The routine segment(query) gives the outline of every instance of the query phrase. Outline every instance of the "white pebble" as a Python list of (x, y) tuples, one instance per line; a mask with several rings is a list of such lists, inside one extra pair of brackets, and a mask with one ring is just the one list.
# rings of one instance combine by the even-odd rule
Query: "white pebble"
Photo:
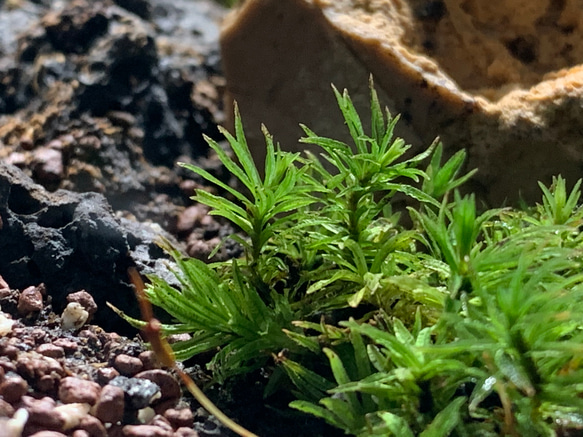
[(67, 330), (75, 330), (81, 328), (85, 324), (88, 319), (89, 315), (82, 305), (76, 302), (70, 302), (64, 310), (61, 317), (61, 323), (62, 329)]

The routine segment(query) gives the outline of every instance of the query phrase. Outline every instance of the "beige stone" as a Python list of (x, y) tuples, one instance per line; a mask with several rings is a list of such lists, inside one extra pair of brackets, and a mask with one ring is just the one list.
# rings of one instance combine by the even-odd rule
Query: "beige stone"
[(540, 199), (536, 180), (550, 182), (551, 176), (560, 173), (573, 183), (581, 174), (583, 163), (583, 68), (583, 6), (580, 0), (452, 0), (436, 1), (414, 0), (248, 0), (224, 22), (221, 43), (229, 99), (238, 101), (255, 156), (261, 161), (263, 148), (259, 125), (264, 122), (284, 148), (296, 151), (306, 147), (295, 142), (303, 134), (297, 123), (304, 123), (320, 134), (349, 141), (329, 85), (347, 89), (366, 119), (368, 99), (368, 75), (372, 73), (382, 101), (395, 113), (403, 114), (398, 133), (419, 149), (427, 147), (438, 134), (450, 153), (465, 147), (469, 154), (468, 167), (480, 169), (472, 187), (493, 204), (516, 199), (519, 192), (528, 200)]

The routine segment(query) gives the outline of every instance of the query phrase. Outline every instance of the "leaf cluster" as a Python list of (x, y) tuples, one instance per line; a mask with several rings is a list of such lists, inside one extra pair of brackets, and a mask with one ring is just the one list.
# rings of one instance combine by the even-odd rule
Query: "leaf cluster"
[[(298, 399), (290, 404), (292, 408), (320, 417), (351, 435), (440, 436), (554, 435), (568, 429), (576, 429), (583, 419), (583, 372), (581, 237), (579, 232), (583, 211), (578, 205), (581, 180), (569, 191), (559, 175), (549, 188), (541, 184), (542, 202), (534, 207), (522, 209), (505, 208), (480, 211), (474, 195), (462, 195), (456, 190), (475, 173), (462, 173), (465, 151), (459, 151), (444, 162), (443, 149), (438, 141), (419, 154), (393, 132), (398, 119), (382, 109), (371, 82), (369, 133), (346, 91), (333, 90), (352, 140), (351, 144), (320, 136), (305, 126), (302, 142), (317, 146), (321, 153), (304, 155), (282, 151), (263, 126), (267, 155), (262, 171), (256, 167), (247, 144), (240, 115), (236, 109), (234, 135), (223, 129), (229, 148), (207, 138), (208, 143), (240, 185), (232, 188), (200, 167), (183, 165), (222, 190), (221, 196), (199, 188), (192, 199), (211, 207), (211, 213), (228, 220), (240, 230), (232, 237), (244, 247), (243, 258), (209, 265), (186, 257), (167, 243), (163, 246), (173, 257), (178, 286), (153, 276), (145, 292), (153, 304), (166, 310), (176, 321), (161, 326), (164, 334), (189, 333), (192, 338), (172, 344), (177, 357), (183, 360), (204, 352), (214, 354), (209, 366), (218, 381), (262, 367), (272, 375), (265, 391), (288, 390)], [(408, 209), (394, 209), (397, 198), (407, 198)], [(409, 218), (407, 227), (400, 218), (405, 212)], [(137, 327), (142, 322), (129, 319)]]

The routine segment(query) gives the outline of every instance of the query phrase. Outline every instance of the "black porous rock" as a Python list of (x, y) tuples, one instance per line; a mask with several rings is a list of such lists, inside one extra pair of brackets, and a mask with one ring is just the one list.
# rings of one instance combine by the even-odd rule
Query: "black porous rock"
[(132, 378), (124, 376), (117, 376), (109, 382), (109, 385), (120, 387), (124, 392), (124, 393), (128, 407), (134, 410), (142, 409), (150, 405), (156, 395), (160, 393), (160, 387), (155, 383), (147, 379), (139, 378)]
[(165, 266), (161, 261), (165, 256), (155, 242), (160, 235), (172, 238), (158, 227), (117, 218), (103, 195), (96, 193), (76, 193), (65, 190), (50, 192), (34, 182), (15, 166), (0, 162), (0, 275), (14, 288), (22, 289), (28, 286), (44, 283), (56, 311), (60, 312), (66, 304), (66, 295), (84, 289), (92, 295), (98, 306), (94, 321), (104, 329), (129, 334), (129, 326), (107, 308), (104, 302), (110, 302), (130, 315), (138, 316), (136, 302), (133, 290), (129, 283), (127, 269), (131, 266), (136, 266), (140, 272), (168, 276)]

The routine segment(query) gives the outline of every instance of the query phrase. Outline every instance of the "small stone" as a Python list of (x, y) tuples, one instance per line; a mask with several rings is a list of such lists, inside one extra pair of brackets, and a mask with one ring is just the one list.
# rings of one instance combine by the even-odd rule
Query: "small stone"
[(0, 385), (0, 396), (7, 402), (14, 404), (21, 400), (22, 396), (24, 396), (28, 389), (28, 383), (19, 375), (13, 374), (9, 374), (5, 376), (4, 381)]
[(10, 290), (10, 286), (8, 284), (0, 274), (0, 290)]
[(175, 429), (183, 427), (192, 428), (194, 421), (194, 416), (192, 412), (189, 408), (183, 408), (179, 409), (171, 408), (166, 410), (163, 414), (164, 416), (170, 423)]
[(198, 432), (191, 428), (181, 427), (175, 431), (174, 436), (175, 437), (199, 437), (199, 436)]
[(169, 421), (163, 416), (161, 415), (155, 415), (149, 424), (152, 425), (156, 426), (163, 429), (167, 430), (171, 432), (173, 431), (173, 428)]
[(176, 226), (176, 232), (180, 235), (186, 235), (193, 230), (195, 226), (200, 225), (201, 219), (208, 213), (207, 209), (201, 206), (197, 205), (193, 205), (188, 207), (183, 211), (179, 214)]
[(43, 303), (42, 294), (38, 287), (30, 286), (22, 291), (19, 297), (17, 307), (19, 314), (23, 316), (27, 316), (33, 313), (36, 313), (41, 311), (43, 307)]
[(7, 345), (0, 349), (0, 367), (6, 372), (16, 372), (16, 367), (13, 361), (10, 360), (15, 359), (18, 353), (18, 349), (12, 345)]
[(0, 311), (0, 337), (4, 336), (8, 334), (12, 331), (13, 326), (15, 322), (9, 315), (5, 313)]
[(126, 128), (128, 128), (136, 124), (136, 119), (131, 113), (124, 111), (118, 111), (112, 110), (108, 111), (106, 115), (112, 123), (112, 124)]
[(51, 397), (45, 397), (41, 399), (36, 399), (29, 396), (22, 396), (21, 406), (24, 407), (28, 411), (29, 415), (27, 426), (35, 426), (41, 428), (55, 430), (62, 430), (65, 423), (64, 418), (57, 412), (55, 412), (56, 403)]
[(87, 321), (89, 317), (89, 313), (85, 310), (81, 304), (76, 302), (70, 302), (66, 307), (63, 312), (61, 317), (61, 321), (62, 329), (67, 330), (75, 330), (81, 328)]
[(143, 369), (143, 363), (139, 358), (130, 356), (126, 354), (121, 354), (115, 357), (114, 364), (115, 368), (123, 375), (130, 376), (134, 375), (139, 372)]
[(46, 329), (40, 328), (34, 328), (29, 332), (30, 337), (34, 340), (35, 344), (43, 344), (47, 342), (47, 338), (48, 338)]
[(144, 424), (149, 424), (156, 415), (156, 414), (155, 410), (151, 407), (148, 406), (137, 411), (137, 423)]
[(99, 398), (94, 406), (92, 410), (92, 414), (104, 423), (116, 423), (122, 420), (124, 412), (124, 393), (123, 389), (117, 386), (107, 384), (102, 389)]
[(208, 258), (215, 246), (212, 246), (208, 241), (202, 240), (198, 237), (191, 234), (187, 241), (187, 246), (186, 251), (189, 256), (203, 261), (208, 260)]
[(97, 374), (97, 381), (99, 384), (104, 385), (108, 384), (111, 380), (120, 375), (118, 371), (112, 367), (106, 367), (98, 369)]
[(61, 376), (65, 376), (65, 371), (60, 362), (53, 358), (41, 355), (35, 352), (22, 352), (18, 354), (16, 362), (16, 369), (20, 375), (29, 380), (39, 379), (45, 375), (50, 375), (54, 373)]
[(77, 292), (69, 294), (66, 298), (68, 302), (74, 302), (78, 303), (88, 312), (89, 316), (89, 321), (93, 315), (94, 315), (98, 308), (91, 294), (83, 290)]
[(85, 415), (81, 420), (78, 426), (79, 431), (84, 431), (88, 437), (107, 437), (107, 431), (104, 425), (98, 418), (91, 415)]
[(45, 431), (40, 431), (33, 434), (29, 437), (68, 437), (64, 434), (56, 431), (44, 430)]
[[(169, 372), (159, 369), (150, 370), (144, 371), (136, 375), (136, 378), (141, 378), (149, 380), (153, 382), (160, 387), (161, 397), (156, 401), (155, 406), (161, 406), (163, 410), (175, 406), (179, 401), (181, 394), (180, 384)], [(156, 408), (158, 412), (160, 410)]]
[(6, 400), (0, 398), (0, 417), (12, 417), (14, 414), (15, 410), (13, 406)]
[(35, 150), (32, 164), (35, 177), (44, 182), (52, 182), (61, 180), (64, 175), (63, 156), (61, 151), (53, 148), (45, 147), (40, 147)]
[(148, 350), (140, 353), (138, 357), (142, 363), (143, 365), (143, 369), (145, 370), (149, 370), (154, 369), (158, 367), (158, 363), (154, 352), (150, 350)]
[(55, 340), (52, 344), (55, 346), (62, 348), (65, 352), (70, 353), (75, 352), (78, 348), (78, 346), (76, 342), (65, 338), (60, 338)]
[(123, 427), (123, 435), (129, 437), (172, 437), (173, 432), (155, 426), (149, 425), (127, 425)]
[(64, 421), (63, 430), (69, 430), (75, 428), (79, 425), (83, 417), (87, 416), (89, 412), (90, 408), (89, 404), (85, 403), (70, 403), (66, 404), (62, 404), (57, 406), (54, 411), (62, 417)]
[(64, 403), (86, 403), (92, 405), (96, 403), (100, 395), (101, 387), (95, 382), (73, 377), (66, 377), (61, 382), (59, 388), (59, 399)]
[(29, 416), (28, 412), (24, 408), (20, 408), (15, 411), (11, 418), (0, 418), (0, 429), (4, 433), (3, 436), (10, 437), (20, 437), (26, 424), (28, 420)]
[(20, 152), (12, 152), (5, 160), (5, 162), (20, 168), (24, 168), (26, 165), (28, 160), (27, 159), (27, 154)]
[(50, 343), (42, 344), (36, 348), (37, 353), (48, 357), (55, 358), (60, 358), (64, 357), (64, 349), (61, 347)]
[(46, 394), (55, 395), (57, 394), (59, 385), (60, 384), (61, 376), (53, 372), (49, 374), (41, 376), (35, 383), (35, 387), (41, 392)]
[(86, 339), (86, 344), (91, 347), (94, 348), (100, 348), (102, 347), (102, 343), (98, 337), (95, 333), (88, 329), (83, 329), (78, 333), (79, 338)]
[(125, 394), (126, 404), (131, 410), (138, 410), (149, 406), (151, 402), (159, 398), (160, 396), (160, 387), (152, 381), (141, 378), (130, 378), (123, 376), (119, 376), (110, 381), (110, 384), (122, 388)]

